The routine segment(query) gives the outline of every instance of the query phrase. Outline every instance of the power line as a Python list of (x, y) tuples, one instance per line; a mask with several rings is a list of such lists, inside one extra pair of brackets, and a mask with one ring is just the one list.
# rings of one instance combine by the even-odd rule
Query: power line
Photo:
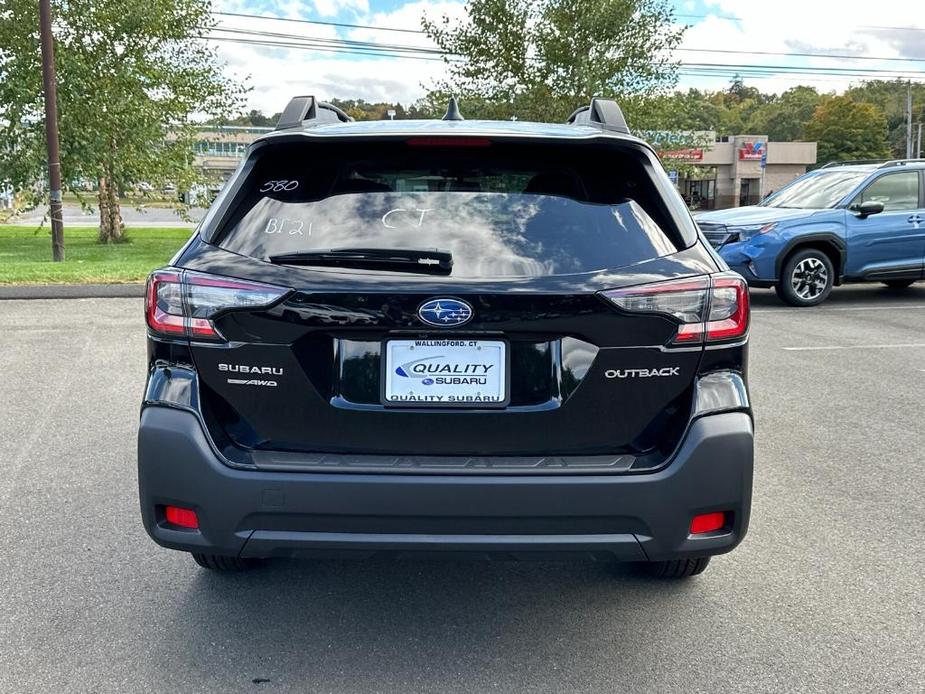
[[(788, 57), (807, 57), (827, 59), (870, 61), (923, 63), (925, 58), (869, 56), (807, 52), (797, 52), (742, 50), (702, 48), (677, 48), (678, 52), (711, 53), (738, 55), (762, 55)], [(297, 19), (240, 13), (222, 12), (215, 12), (212, 14), (232, 17), (269, 20), (312, 25), (334, 26), (344, 28), (399, 32), (420, 35), (425, 33), (421, 30), (375, 26), (317, 20)], [(217, 30), (242, 32), (294, 39), (311, 38), (296, 35), (221, 27), (216, 27)], [(428, 50), (435, 54), (440, 54), (439, 49), (413, 46), (390, 46), (395, 50), (414, 50), (418, 52)], [(677, 15), (692, 17), (705, 17), (708, 15)], [(720, 17), (728, 19), (739, 19), (732, 17)], [(886, 29), (891, 27), (881, 27)]]
[[(237, 36), (208, 36), (211, 40), (276, 48), (286, 48), (324, 52), (382, 57), (419, 59), (440, 61), (445, 54), (435, 48), (321, 37), (305, 36), (248, 29), (217, 27), (215, 31), (228, 34), (241, 34), (256, 38), (241, 38)], [(799, 66), (772, 64), (742, 63), (689, 62), (681, 61), (680, 67), (699, 69), (703, 71), (724, 74), (732, 72), (745, 76), (788, 75), (826, 75), (848, 77), (889, 77), (904, 79), (925, 77), (925, 71), (850, 67)]]
[[(729, 15), (703, 14), (685, 14), (679, 13), (672, 16), (679, 18), (702, 19), (712, 18), (733, 21), (742, 22), (747, 21), (743, 18)], [(897, 26), (875, 25), (852, 25), (850, 28), (879, 30), (898, 31), (925, 31), (925, 27), (909, 27)]]
[(403, 33), (422, 34), (426, 32), (420, 30), (392, 27), (380, 27), (374, 26), (317, 20), (299, 19), (255, 14), (213, 11), (213, 15), (227, 16), (251, 19), (260, 19), (317, 25), (345, 28), (396, 32)]
[(346, 46), (411, 52), (432, 54), (439, 56), (445, 54), (438, 47), (417, 46), (402, 44), (393, 44), (327, 37), (318, 37), (242, 28), (219, 27), (212, 29), (215, 31), (291, 40), (296, 40)]
[(683, 62), (679, 64), (686, 67), (694, 67), (747, 70), (771, 70), (776, 72), (796, 74), (823, 74), (836, 75), (845, 74), (868, 75), (893, 75), (901, 77), (911, 76), (916, 77), (925, 77), (925, 70), (895, 70), (875, 68), (867, 68), (808, 66), (799, 66), (764, 64), (734, 63)]
[(876, 56), (854, 56), (850, 55), (803, 52), (783, 52), (743, 50), (699, 48), (676, 48), (675, 50), (683, 52), (714, 53), (744, 55), (763, 55), (787, 57), (806, 57), (855, 60), (907, 62), (925, 63), (925, 58), (890, 57)]
[[(417, 34), (424, 34), (424, 30), (393, 27), (387, 27), (317, 20), (300, 19), (248, 13), (240, 13), (220, 11), (212, 11), (213, 15), (286, 22), (369, 30)], [(909, 27), (874, 25), (854, 25), (848, 28), (899, 31), (925, 32), (925, 27)], [(744, 18), (728, 15), (700, 14), (675, 14), (674, 17), (700, 19), (713, 18), (743, 22)]]
[(348, 54), (433, 61), (442, 62), (443, 58), (391, 52), (359, 48), (341, 48), (324, 45), (317, 45), (295, 42), (278, 42), (262, 41), (258, 39), (252, 39), (225, 37), (199, 36), (200, 39), (265, 47), (304, 50), (326, 53)]

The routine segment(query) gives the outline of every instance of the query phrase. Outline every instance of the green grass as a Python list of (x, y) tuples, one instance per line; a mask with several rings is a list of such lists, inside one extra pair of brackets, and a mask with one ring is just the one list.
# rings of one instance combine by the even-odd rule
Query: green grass
[(186, 228), (127, 228), (124, 243), (106, 245), (98, 244), (96, 227), (65, 227), (65, 262), (52, 262), (50, 232), (47, 226), (36, 232), (34, 227), (0, 226), (0, 285), (19, 284), (73, 284), (141, 282), (152, 269), (164, 265), (191, 235), (193, 230)]

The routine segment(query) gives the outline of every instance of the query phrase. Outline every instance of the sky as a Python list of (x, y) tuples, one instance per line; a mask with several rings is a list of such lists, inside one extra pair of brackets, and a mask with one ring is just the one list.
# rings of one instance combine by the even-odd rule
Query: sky
[[(821, 91), (840, 91), (865, 78), (902, 76), (925, 82), (925, 11), (917, 0), (672, 0), (678, 22), (689, 26), (676, 58), (689, 65), (682, 67), (679, 88), (722, 89), (728, 85), (732, 71), (740, 71), (748, 84), (769, 92), (780, 92), (800, 83), (815, 86)], [(445, 74), (441, 60), (373, 56), (255, 45), (241, 42), (267, 40), (261, 33), (283, 35), (271, 40), (293, 43), (292, 37), (384, 43), (403, 46), (434, 47), (420, 31), (422, 16), (459, 22), (465, 21), (464, 1), (455, 0), (216, 0), (215, 11), (249, 16), (216, 15), (220, 27), (234, 31), (215, 32), (213, 36), (237, 41), (213, 41), (227, 73), (251, 85), (247, 107), (270, 113), (280, 111), (293, 94), (313, 94), (326, 99), (335, 98), (412, 103)], [(780, 74), (781, 70), (806, 70), (810, 74)], [(379, 29), (351, 28), (333, 24), (362, 25)], [(382, 31), (384, 27), (405, 31)]]

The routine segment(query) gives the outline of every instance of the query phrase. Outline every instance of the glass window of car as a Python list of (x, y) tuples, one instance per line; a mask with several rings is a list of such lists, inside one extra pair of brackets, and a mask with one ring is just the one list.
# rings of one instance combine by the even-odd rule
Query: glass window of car
[(767, 207), (807, 209), (823, 209), (832, 208), (853, 191), (870, 174), (870, 170), (858, 170), (834, 170), (811, 174), (800, 177), (764, 201), (759, 205)]
[(594, 157), (573, 146), (500, 143), (477, 147), (412, 146), (402, 142), (359, 143), (343, 142), (272, 148), (262, 153), (238, 196), (237, 205), (217, 244), (229, 251), (258, 258), (321, 250), (357, 248), (440, 249), (453, 254), (453, 277), (472, 278), (520, 277), (584, 273), (631, 265), (674, 253), (686, 246), (639, 154), (610, 152), (608, 157)]
[(907, 171), (909, 172), (893, 173), (879, 177), (864, 189), (853, 202), (852, 207), (859, 205), (864, 202), (881, 202), (884, 206), (884, 212), (910, 210), (919, 208), (919, 175), (917, 171)]

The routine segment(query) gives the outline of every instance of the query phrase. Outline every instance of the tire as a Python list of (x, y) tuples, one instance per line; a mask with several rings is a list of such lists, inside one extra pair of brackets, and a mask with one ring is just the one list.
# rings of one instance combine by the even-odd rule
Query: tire
[(835, 273), (831, 260), (823, 251), (813, 248), (795, 252), (785, 263), (775, 289), (780, 299), (791, 306), (802, 307), (814, 306), (823, 302), (829, 295), (834, 285)]
[(650, 577), (661, 579), (681, 579), (695, 576), (703, 572), (709, 564), (710, 556), (687, 559), (650, 562), (641, 565), (642, 570)]
[(220, 572), (228, 572), (228, 573), (245, 571), (256, 565), (253, 560), (232, 556), (198, 553), (192, 553), (193, 560), (200, 566), (207, 569)]
[(898, 290), (907, 288), (913, 284), (916, 280), (908, 279), (902, 280), (886, 280), (882, 282), (890, 289), (894, 290)]

